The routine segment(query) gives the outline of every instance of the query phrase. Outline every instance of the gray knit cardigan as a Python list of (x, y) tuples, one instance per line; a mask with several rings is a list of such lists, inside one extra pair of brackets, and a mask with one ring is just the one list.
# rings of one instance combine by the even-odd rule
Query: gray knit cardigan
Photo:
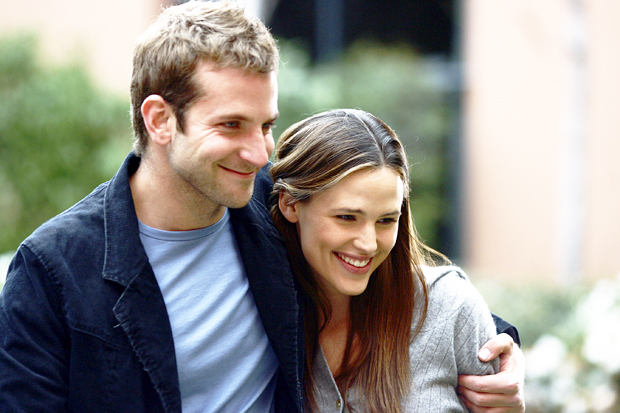
[[(453, 266), (423, 268), (426, 281), (429, 288), (429, 301), (427, 317), (420, 332), (414, 339), (410, 346), (410, 368), (412, 380), (410, 393), (403, 403), (405, 412), (469, 412), (460, 400), (455, 390), (459, 374), (474, 374), (478, 375), (493, 374), (499, 370), (499, 359), (489, 363), (481, 363), (477, 356), (478, 349), (496, 334), (496, 329), (486, 303), (461, 269)], [(323, 352), (319, 347), (314, 360), (314, 377), (317, 386), (315, 392), (319, 413), (348, 413), (331, 373)], [(349, 391), (349, 402), (356, 413), (370, 413), (363, 409), (363, 398), (358, 389), (354, 388)], [(417, 307), (415, 317), (420, 317), (421, 306)]]

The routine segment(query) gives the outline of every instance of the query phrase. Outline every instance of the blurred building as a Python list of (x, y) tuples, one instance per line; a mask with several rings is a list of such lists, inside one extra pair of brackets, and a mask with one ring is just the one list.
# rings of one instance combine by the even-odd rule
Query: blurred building
[[(316, 58), (322, 58), (359, 36), (377, 36), (385, 40), (407, 39), (423, 52), (447, 54), (463, 64), (461, 153), (458, 209), (459, 241), (463, 262), (471, 273), (520, 281), (563, 283), (583, 279), (610, 277), (620, 272), (620, 144), (620, 44), (620, 3), (612, 1), (580, 0), (460, 0), (306, 0), (246, 0), (247, 10), (266, 19), (276, 34), (306, 37)], [(171, 0), (146, 0), (91, 2), (72, 0), (13, 2), (1, 0), (0, 33), (22, 30), (38, 30), (45, 60), (59, 63), (79, 56), (102, 86), (116, 92), (128, 94), (134, 40)]]
[(465, 66), (465, 84), (463, 92), (464, 134), (464, 177), (465, 225), (462, 242), (469, 267), (477, 271), (516, 280), (545, 281), (567, 283), (577, 280), (613, 276), (620, 273), (620, 42), (620, 2), (587, 0), (517, 1), (469, 0), (463, 2), (463, 59)]
[(54, 1), (32, 0), (25, 3), (5, 0), (0, 0), (0, 32), (34, 32), (38, 34), (44, 61), (52, 63), (64, 63), (71, 60), (80, 59), (102, 86), (115, 92), (128, 94), (134, 40), (144, 31), (148, 24), (158, 15), (160, 8), (160, 1), (148, 0), (133, 0), (129, 1), (117, 0), (100, 1), (58, 0)]
[[(109, 0), (103, 1), (57, 0), (53, 1), (33, 0), (23, 3), (14, 1), (0, 0), (0, 35), (15, 32), (38, 33), (43, 60), (52, 63), (63, 63), (77, 59), (89, 69), (100, 85), (114, 92), (128, 95), (129, 88), (134, 41), (158, 15), (163, 7), (182, 2), (187, 0)], [(240, 0), (250, 13), (268, 16), (275, 0)]]

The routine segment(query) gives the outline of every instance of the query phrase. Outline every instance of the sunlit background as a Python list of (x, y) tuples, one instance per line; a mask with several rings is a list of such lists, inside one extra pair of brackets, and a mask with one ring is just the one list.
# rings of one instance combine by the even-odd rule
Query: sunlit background
[[(465, 268), (493, 311), (519, 327), (527, 360), (526, 397), (529, 412), (620, 412), (620, 24), (620, 2), (607, 0), (245, 0), (247, 12), (261, 17), (271, 28), (281, 47), (279, 118), (275, 136), (292, 123), (318, 111), (339, 107), (357, 107), (374, 113), (391, 125), (405, 142), (412, 165), (412, 211), (423, 239)], [(15, 248), (40, 224), (73, 204), (113, 175), (131, 147), (128, 94), (134, 40), (169, 2), (157, 0), (113, 0), (94, 2), (68, 0), (16, 2), (0, 1), (0, 286)]]

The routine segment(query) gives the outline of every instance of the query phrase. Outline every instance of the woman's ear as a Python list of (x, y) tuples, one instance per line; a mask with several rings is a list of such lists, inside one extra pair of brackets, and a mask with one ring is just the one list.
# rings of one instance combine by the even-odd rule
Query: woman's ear
[(171, 107), (160, 95), (149, 95), (143, 102), (141, 106), (141, 110), (145, 125), (151, 140), (156, 144), (164, 146), (168, 144), (172, 137), (171, 129), (176, 127), (174, 121), (174, 115)]
[(299, 219), (298, 214), (298, 201), (291, 196), (288, 192), (282, 191), (278, 193), (279, 195), (278, 207), (283, 215), (289, 222), (294, 223), (298, 222)]

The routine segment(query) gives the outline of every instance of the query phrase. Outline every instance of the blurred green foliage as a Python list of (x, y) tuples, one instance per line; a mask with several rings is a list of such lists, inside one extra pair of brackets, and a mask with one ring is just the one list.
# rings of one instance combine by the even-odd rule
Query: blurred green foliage
[(131, 147), (131, 135), (127, 101), (108, 96), (95, 88), (84, 68), (77, 65), (58, 67), (44, 67), (38, 62), (36, 37), (32, 35), (14, 35), (0, 39), (0, 212), (0, 252), (16, 249), (20, 242), (44, 221), (64, 210), (93, 190), (100, 183), (110, 178), (118, 164), (111, 171), (109, 155), (118, 146)]
[(445, 224), (449, 212), (446, 200), (446, 176), (448, 166), (446, 148), (447, 139), (453, 127), (451, 114), (450, 97), (445, 73), (447, 65), (443, 62), (420, 57), (408, 45), (385, 45), (370, 41), (360, 41), (354, 44), (339, 58), (332, 61), (314, 64), (304, 48), (292, 41), (281, 41), (282, 61), (279, 74), (279, 103), (280, 115), (276, 137), (288, 126), (306, 117), (321, 111), (337, 108), (357, 108), (371, 112), (389, 124), (397, 133), (406, 147), (411, 165), (412, 190), (411, 195), (413, 215), (422, 238), (435, 248), (442, 249), (438, 234), (441, 226)]
[(579, 284), (568, 286), (551, 286), (536, 284), (525, 284), (517, 286), (499, 282), (489, 278), (481, 280), (473, 279), (474, 283), (484, 297), (491, 311), (499, 315), (518, 327), (523, 347), (531, 347), (542, 335), (549, 334), (559, 337), (565, 341), (571, 350), (581, 346), (583, 338), (580, 329), (576, 327), (575, 308), (588, 290), (588, 286), (584, 284)]

